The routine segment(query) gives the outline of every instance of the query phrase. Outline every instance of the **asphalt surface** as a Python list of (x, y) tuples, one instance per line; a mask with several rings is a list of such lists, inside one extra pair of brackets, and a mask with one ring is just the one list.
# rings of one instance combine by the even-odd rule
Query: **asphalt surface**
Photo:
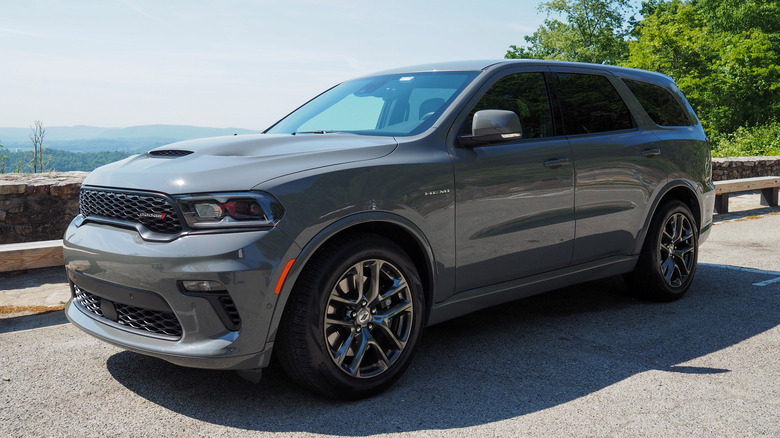
[(755, 218), (719, 222), (702, 248), (695, 282), (684, 299), (663, 305), (635, 299), (619, 277), (598, 281), (492, 308), (427, 329), (412, 365), (397, 385), (378, 397), (358, 402), (333, 402), (295, 387), (276, 365), (266, 371), (260, 384), (250, 384), (231, 372), (188, 369), (116, 348), (91, 338), (66, 322), (62, 312), (0, 319), (0, 436), (308, 436), (312, 435), (507, 436), (780, 436), (780, 214), (768, 214)]

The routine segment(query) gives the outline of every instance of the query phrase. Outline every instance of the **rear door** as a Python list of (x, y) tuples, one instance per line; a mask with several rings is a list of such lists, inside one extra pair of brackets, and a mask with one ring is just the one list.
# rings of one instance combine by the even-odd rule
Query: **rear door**
[(630, 93), (623, 83), (608, 72), (587, 69), (552, 67), (564, 117), (563, 124), (572, 149), (573, 160), (576, 164), (574, 213), (576, 220), (576, 239), (574, 244), (572, 260), (573, 265), (611, 256), (633, 254), (649, 208), (649, 203), (655, 190), (667, 178), (667, 165), (661, 154), (658, 138), (652, 131), (640, 129), (618, 90)]

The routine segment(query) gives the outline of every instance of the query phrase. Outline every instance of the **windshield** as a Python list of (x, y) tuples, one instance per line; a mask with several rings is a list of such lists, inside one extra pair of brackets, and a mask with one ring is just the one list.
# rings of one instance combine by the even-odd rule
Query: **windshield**
[(423, 73), (395, 74), (362, 78), (342, 83), (310, 101), (267, 130), (266, 133), (279, 134), (325, 133), (334, 132), (382, 136), (402, 136), (415, 135), (429, 128), (454, 99), (479, 72), (429, 72)]

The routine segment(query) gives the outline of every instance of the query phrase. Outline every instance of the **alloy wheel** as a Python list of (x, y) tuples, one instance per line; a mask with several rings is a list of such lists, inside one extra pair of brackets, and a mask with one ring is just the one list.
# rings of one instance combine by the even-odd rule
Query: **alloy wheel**
[(693, 227), (689, 219), (683, 213), (675, 213), (670, 216), (664, 225), (660, 241), (660, 266), (662, 274), (667, 284), (672, 287), (679, 287), (686, 281), (692, 270), (695, 260), (695, 236)]
[(377, 376), (385, 372), (400, 358), (410, 339), (414, 317), (412, 295), (406, 279), (395, 265), (385, 260), (369, 259), (354, 264), (343, 273), (330, 292), (326, 307), (323, 327), (328, 351), (331, 358), (341, 371), (355, 378), (368, 378)]

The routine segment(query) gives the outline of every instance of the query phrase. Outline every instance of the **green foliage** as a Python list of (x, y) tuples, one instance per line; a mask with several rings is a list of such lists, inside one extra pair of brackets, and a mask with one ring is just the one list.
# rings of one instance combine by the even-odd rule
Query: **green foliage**
[(768, 124), (751, 128), (740, 127), (733, 133), (713, 139), (713, 156), (720, 157), (749, 156), (780, 156), (780, 123), (773, 122)]
[[(625, 18), (625, 13), (630, 10), (629, 2), (614, 0), (552, 0), (540, 4), (540, 11), (547, 13), (548, 19), (533, 35), (525, 37), (527, 47), (510, 46), (506, 58), (539, 58), (616, 64), (664, 73), (672, 77), (696, 110), (719, 153), (739, 154), (777, 153), (772, 133), (778, 134), (777, 123), (780, 119), (780, 0), (648, 0), (643, 2), (640, 9), (641, 19)], [(767, 146), (759, 146), (758, 142), (767, 142)], [(563, 22), (551, 17), (563, 17)]]
[[(47, 165), (46, 171), (91, 171), (103, 165), (126, 158), (132, 154), (128, 152), (116, 151), (87, 152), (83, 153), (71, 152), (54, 149), (47, 149), (46, 152), (50, 160)], [(18, 162), (17, 167), (13, 172), (20, 173), (33, 173), (33, 169), (29, 161), (30, 151), (23, 151), (19, 152), (9, 152), (8, 157), (10, 162)]]
[[(3, 154), (1, 155), (0, 156), (0, 174), (5, 173), (6, 163), (8, 156), (7, 154)], [(0, 143), (0, 148), (4, 148), (5, 147), (1, 144)]]
[(724, 35), (719, 52), (719, 58), (715, 65), (715, 72), (707, 116), (711, 123), (712, 129), (719, 132), (732, 132), (742, 126), (753, 126), (777, 118), (780, 112), (780, 45), (777, 41), (773, 42), (771, 37), (757, 29), (753, 29), (733, 34)]
[(758, 30), (764, 33), (773, 34), (780, 32), (780, 3), (776, 0), (697, 0), (696, 5), (713, 29), (724, 32), (737, 33), (747, 30)]
[[(662, 3), (656, 2), (644, 9), (649, 13), (637, 26), (634, 33), (638, 39), (629, 43), (630, 56), (624, 65), (662, 72), (673, 77), (696, 109), (706, 128), (715, 133), (730, 133), (742, 126), (752, 126), (776, 119), (780, 111), (780, 36), (777, 32), (777, 1), (706, 1), (692, 2), (674, 0)], [(755, 10), (763, 10), (772, 16), (757, 14)]]
[[(534, 58), (599, 63), (615, 64), (626, 57), (628, 50), (626, 39), (628, 32), (624, 24), (624, 12), (631, 8), (628, 0), (553, 0), (540, 4), (539, 11), (547, 13), (547, 19), (533, 35), (524, 37), (528, 47), (511, 46), (504, 57), (508, 58)], [(552, 17), (564, 17), (564, 22)]]
[(697, 111), (705, 126), (709, 118), (705, 109), (710, 98), (714, 80), (712, 76), (715, 62), (718, 55), (717, 47), (718, 41), (706, 28), (704, 19), (691, 4), (676, 0), (655, 5), (652, 9), (655, 13), (645, 16), (633, 31), (639, 38), (629, 43), (630, 54), (624, 65), (631, 67), (661, 72), (672, 77)]

